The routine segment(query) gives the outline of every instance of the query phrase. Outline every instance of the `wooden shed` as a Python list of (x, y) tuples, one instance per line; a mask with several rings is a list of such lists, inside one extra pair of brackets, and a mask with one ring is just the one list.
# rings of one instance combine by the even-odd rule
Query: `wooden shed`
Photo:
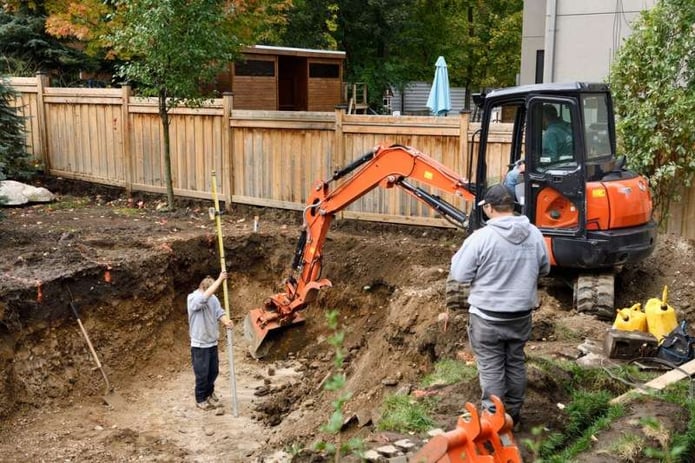
[(244, 60), (230, 64), (228, 72), (219, 76), (217, 88), (220, 92), (231, 91), (234, 95), (234, 108), (257, 110), (316, 111), (333, 111), (336, 105), (341, 104), (343, 70), (345, 52), (256, 45), (243, 50)]

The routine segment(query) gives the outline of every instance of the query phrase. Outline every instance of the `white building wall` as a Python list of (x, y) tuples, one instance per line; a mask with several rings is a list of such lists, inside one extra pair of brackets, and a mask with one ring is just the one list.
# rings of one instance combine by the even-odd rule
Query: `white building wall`
[(522, 45), (521, 84), (535, 83), (536, 50), (545, 49), (544, 70), (544, 78), (545, 82), (587, 81), (608, 81), (610, 67), (622, 42), (632, 31), (631, 25), (642, 10), (652, 8), (658, 0), (619, 0), (615, 1), (597, 0), (525, 0)]
[(521, 66), (520, 75), (520, 84), (529, 84), (536, 83), (535, 79), (536, 67), (535, 63), (538, 50), (544, 50), (545, 6), (545, 0), (524, 0), (522, 32)]

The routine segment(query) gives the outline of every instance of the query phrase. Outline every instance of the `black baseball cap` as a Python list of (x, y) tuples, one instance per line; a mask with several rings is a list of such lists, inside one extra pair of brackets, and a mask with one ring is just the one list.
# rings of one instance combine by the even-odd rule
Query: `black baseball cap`
[(499, 183), (489, 187), (485, 194), (484, 199), (478, 203), (478, 207), (487, 204), (494, 206), (506, 205), (513, 206), (514, 204), (514, 200), (512, 196), (510, 191), (503, 184)]

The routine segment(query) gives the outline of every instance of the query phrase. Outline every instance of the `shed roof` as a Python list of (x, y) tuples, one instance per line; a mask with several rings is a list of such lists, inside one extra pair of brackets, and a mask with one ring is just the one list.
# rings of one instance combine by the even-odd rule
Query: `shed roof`
[(346, 53), (342, 51), (323, 50), (299, 48), (283, 47), (260, 45), (255, 45), (243, 48), (243, 52), (250, 53), (273, 55), (311, 57), (341, 59), (345, 59)]

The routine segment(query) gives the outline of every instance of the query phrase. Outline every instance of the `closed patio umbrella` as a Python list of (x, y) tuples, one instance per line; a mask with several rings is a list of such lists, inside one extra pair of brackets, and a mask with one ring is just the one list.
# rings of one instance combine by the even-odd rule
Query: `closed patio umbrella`
[(426, 105), (435, 116), (446, 116), (451, 109), (450, 92), (447, 65), (443, 56), (439, 56), (435, 64), (435, 73), (433, 82)]

